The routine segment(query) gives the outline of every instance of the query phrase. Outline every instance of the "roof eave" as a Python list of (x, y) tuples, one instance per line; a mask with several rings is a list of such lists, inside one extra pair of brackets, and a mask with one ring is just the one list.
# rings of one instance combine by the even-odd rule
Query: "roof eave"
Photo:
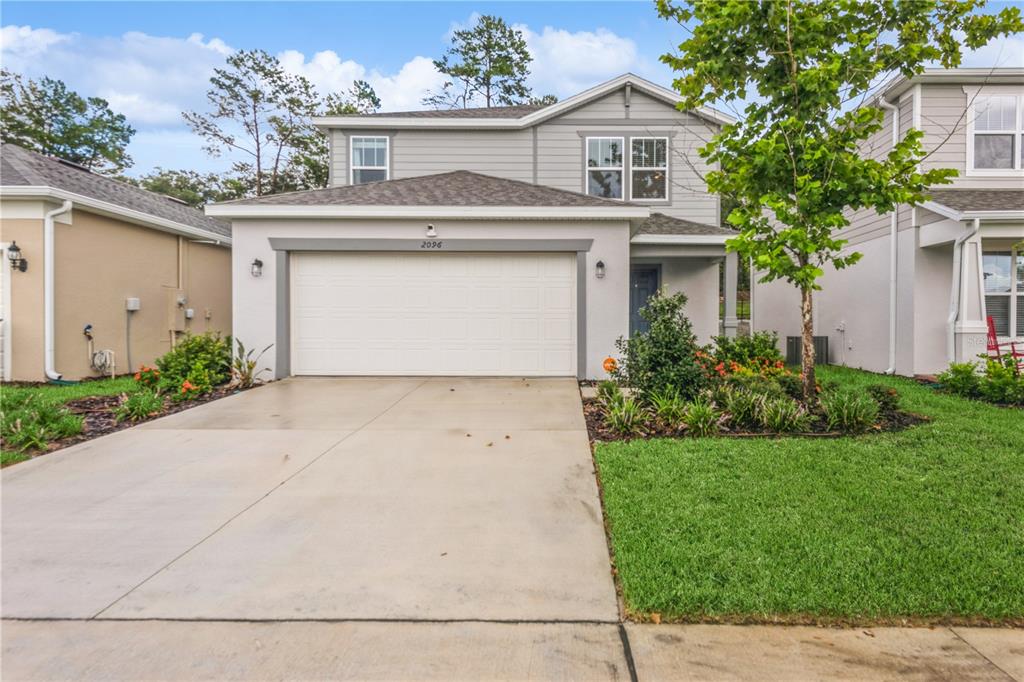
[(636, 234), (631, 240), (630, 244), (653, 245), (723, 245), (735, 235), (698, 235), (676, 234), (648, 234)]
[(316, 219), (347, 218), (391, 219), (398, 218), (455, 219), (559, 219), (582, 220), (642, 220), (650, 216), (648, 207), (620, 206), (599, 207), (503, 206), (404, 206), (382, 205), (306, 205), (212, 204), (205, 207), (206, 215), (227, 218), (312, 218)]
[(62, 201), (69, 200), (77, 207), (85, 208), (92, 212), (143, 226), (192, 238), (211, 241), (224, 246), (231, 246), (231, 237), (188, 225), (140, 211), (65, 190), (48, 186), (0, 186), (0, 198), (30, 199), (35, 198)]
[(974, 219), (996, 221), (1024, 221), (1024, 210), (970, 210), (962, 211), (932, 200), (921, 203), (921, 207), (932, 212), (955, 221), (974, 220)]

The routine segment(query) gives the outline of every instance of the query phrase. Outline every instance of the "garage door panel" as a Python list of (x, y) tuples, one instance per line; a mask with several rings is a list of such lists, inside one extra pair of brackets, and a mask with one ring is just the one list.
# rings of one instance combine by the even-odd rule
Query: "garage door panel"
[(292, 367), (295, 374), (391, 374), (574, 375), (576, 370), (576, 260), (574, 254), (309, 253), (292, 256)]

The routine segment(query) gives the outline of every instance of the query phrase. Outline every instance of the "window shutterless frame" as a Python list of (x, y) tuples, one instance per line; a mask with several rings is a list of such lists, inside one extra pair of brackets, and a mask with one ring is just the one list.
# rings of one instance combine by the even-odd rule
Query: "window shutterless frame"
[(390, 176), (389, 158), (390, 154), (390, 139), (385, 136), (354, 136), (350, 138), (349, 182), (354, 185), (372, 181), (389, 180)]
[[(1024, 92), (1017, 88), (1016, 91), (995, 90), (979, 94), (971, 101), (967, 118), (967, 175), (1006, 176), (1024, 176), (1024, 97)], [(994, 155), (1008, 159), (1008, 163), (998, 165), (991, 162)]]
[[(669, 185), (669, 138), (656, 136), (630, 137), (630, 166), (629, 173), (630, 199), (636, 201), (667, 201)], [(637, 182), (638, 174), (648, 175), (655, 184), (660, 180), (662, 184), (662, 191), (660, 196), (637, 196), (637, 187), (644, 184)]]
[[(625, 168), (625, 137), (594, 136), (585, 138), (584, 157), (584, 181), (586, 194), (597, 197), (624, 200)], [(618, 181), (616, 186), (616, 173)]]
[[(983, 255), (985, 289), (986, 315), (994, 318), (997, 335), (1002, 338), (1019, 339), (1024, 338), (1024, 249), (1013, 248), (1009, 249), (984, 250)], [(1005, 265), (1006, 272), (1000, 272)]]

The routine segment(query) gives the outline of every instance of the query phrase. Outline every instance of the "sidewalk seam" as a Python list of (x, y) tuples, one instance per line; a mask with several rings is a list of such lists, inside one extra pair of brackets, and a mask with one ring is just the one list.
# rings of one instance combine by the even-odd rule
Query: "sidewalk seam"
[(631, 646), (626, 628), (625, 623), (619, 622), (618, 629), (629, 676), (631, 682), (638, 682), (638, 676)]
[(425, 379), (400, 397), (383, 410), (364, 423), (337, 440), (289, 476), (272, 487), (261, 496), (230, 517), (212, 531), (171, 559), (165, 564), (87, 619), (87, 620), (98, 619), (105, 612), (110, 609), (122, 600), (218, 533), (235, 520), (278, 490), (294, 478), (306, 470), (328, 453), (339, 445), (371, 424), (429, 381)]
[(1013, 682), (1019, 682), (1018, 679), (1002, 668), (968, 641), (953, 627), (946, 628), (958, 639), (983, 659)]

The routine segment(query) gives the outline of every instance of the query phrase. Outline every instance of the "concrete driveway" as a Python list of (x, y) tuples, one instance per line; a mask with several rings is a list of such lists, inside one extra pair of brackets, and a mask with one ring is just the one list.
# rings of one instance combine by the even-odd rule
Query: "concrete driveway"
[(592, 463), (575, 381), (567, 379), (288, 379), (65, 450), (3, 471), (3, 617), (69, 619), (356, 620), (617, 621), (617, 610)]

